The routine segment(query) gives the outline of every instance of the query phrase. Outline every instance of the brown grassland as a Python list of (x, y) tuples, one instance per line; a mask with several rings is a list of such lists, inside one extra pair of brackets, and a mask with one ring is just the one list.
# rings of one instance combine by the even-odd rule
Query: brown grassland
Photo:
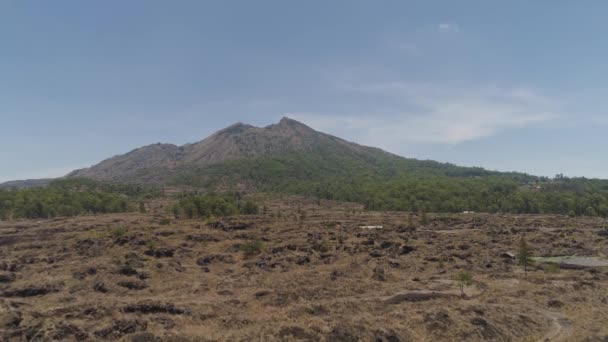
[[(392, 212), (367, 212), (353, 204), (285, 197), (259, 199), (260, 214), (199, 220), (167, 219), (158, 204), (147, 213), (114, 214), (68, 218), (0, 222), (0, 339), (4, 341), (87, 341), (100, 340), (149, 341), (608, 341), (608, 268), (532, 263), (527, 274), (504, 252), (515, 252), (523, 234), (534, 256), (574, 255), (604, 257), (608, 256), (608, 235), (604, 230), (606, 219), (539, 215), (437, 214), (420, 215)], [(462, 271), (473, 276), (471, 286), (463, 286), (464, 296), (454, 277)], [(382, 225), (383, 229), (361, 229), (361, 225)]]

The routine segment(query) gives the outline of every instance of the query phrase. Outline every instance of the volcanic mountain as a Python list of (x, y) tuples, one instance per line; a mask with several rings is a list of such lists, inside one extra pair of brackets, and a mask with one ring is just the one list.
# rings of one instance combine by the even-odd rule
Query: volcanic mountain
[(91, 167), (71, 172), (67, 177), (76, 177), (89, 178), (102, 181), (122, 182), (163, 183), (171, 182), (181, 175), (230, 161), (277, 157), (298, 154), (315, 154), (328, 157), (340, 155), (340, 156), (372, 161), (379, 158), (398, 159), (402, 158), (376, 148), (362, 146), (315, 130), (297, 121), (284, 117), (279, 123), (261, 128), (239, 123), (232, 125), (213, 134), (200, 142), (178, 146), (170, 144), (154, 144), (139, 148), (123, 155), (114, 156)]
[[(512, 194), (539, 178), (517, 173), (501, 173), (473, 167), (461, 167), (450, 164), (401, 157), (376, 148), (359, 145), (315, 130), (295, 120), (283, 118), (278, 123), (261, 128), (239, 123), (218, 131), (200, 142), (178, 146), (170, 144), (155, 144), (139, 148), (123, 155), (114, 156), (91, 167), (70, 172), (65, 178), (83, 178), (112, 183), (133, 183), (156, 186), (161, 185), (193, 190), (234, 190), (252, 192), (256, 191), (293, 194), (363, 203), (369, 208), (410, 209), (423, 206), (440, 211), (450, 211), (494, 205), (489, 194), (504, 197), (504, 192)], [(19, 183), (12, 182), (11, 187), (19, 187)], [(480, 204), (474, 206), (470, 197)]]

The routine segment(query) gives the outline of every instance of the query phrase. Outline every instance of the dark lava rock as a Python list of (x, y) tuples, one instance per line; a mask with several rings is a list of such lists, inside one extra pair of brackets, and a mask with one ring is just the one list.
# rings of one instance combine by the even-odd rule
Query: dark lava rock
[(227, 232), (235, 231), (240, 230), (244, 230), (250, 228), (252, 225), (248, 223), (238, 222), (227, 222), (217, 221), (210, 224), (212, 228), (220, 229)]
[(147, 302), (132, 304), (124, 307), (124, 312), (131, 313), (153, 314), (157, 314), (161, 313), (178, 315), (189, 314), (190, 310), (177, 307), (175, 305), (167, 303)]
[(373, 250), (368, 254), (372, 257), (382, 257), (384, 254), (379, 250)]
[(462, 244), (458, 245), (458, 248), (461, 250), (467, 250), (471, 248), (471, 246), (467, 244)]
[(375, 241), (372, 239), (368, 239), (363, 241), (362, 240), (361, 245), (367, 246), (371, 246), (375, 244)]
[(109, 291), (103, 282), (97, 282), (93, 284), (93, 287), (94, 291), (102, 293), (106, 293)]
[(551, 308), (560, 308), (564, 306), (564, 303), (558, 300), (553, 299), (555, 300), (549, 300), (547, 305)]
[(260, 298), (265, 297), (273, 293), (271, 290), (262, 290), (257, 292), (253, 295), (257, 298)]
[(146, 255), (156, 257), (156, 258), (173, 257), (175, 250), (176, 249), (166, 248), (157, 248), (155, 249), (150, 249), (146, 251), (145, 252)]
[(410, 302), (418, 302), (431, 300), (439, 298), (456, 297), (458, 296), (454, 295), (448, 295), (435, 292), (424, 293), (414, 292), (409, 293), (398, 294), (386, 300), (384, 304), (398, 304), (405, 301)]
[(0, 262), (0, 270), (3, 271), (12, 272), (16, 272), (20, 271), (21, 267), (18, 264), (14, 263)]
[(414, 251), (415, 249), (415, 248), (410, 246), (404, 245), (399, 248), (398, 254), (401, 255), (406, 255)]
[(301, 265), (307, 264), (311, 262), (310, 258), (307, 256), (300, 256), (295, 260), (296, 264)]
[(0, 296), (5, 297), (27, 297), (40, 296), (48, 294), (53, 292), (57, 292), (59, 289), (53, 286), (45, 286), (41, 287), (32, 286), (24, 288), (6, 291), (0, 294)]
[(149, 273), (145, 272), (138, 272), (137, 277), (141, 280), (149, 279), (150, 277)]
[(399, 226), (396, 230), (397, 232), (402, 233), (412, 233), (416, 231), (416, 227), (412, 226)]
[(124, 265), (119, 268), (118, 273), (123, 275), (130, 276), (137, 276), (138, 274), (137, 270), (133, 267), (129, 265)]
[(147, 323), (148, 322), (134, 319), (121, 319), (117, 320), (114, 320), (110, 326), (94, 332), (97, 337), (108, 339), (116, 339), (121, 337), (125, 335), (132, 334), (139, 331), (145, 331), (147, 328)]
[(196, 263), (200, 266), (206, 266), (212, 263), (219, 262), (230, 263), (234, 263), (234, 259), (233, 259), (232, 255), (225, 254), (216, 254), (214, 255), (210, 255), (203, 257), (199, 258)]
[(389, 260), (388, 262), (390, 267), (393, 268), (398, 268), (400, 267), (400, 263), (397, 261), (393, 260)]
[(83, 341), (88, 339), (89, 335), (85, 332), (76, 326), (68, 323), (63, 322), (56, 325), (55, 329), (52, 333), (52, 338), (55, 340), (67, 340), (68, 336), (73, 336), (76, 341)]
[(390, 241), (383, 241), (380, 245), (379, 247), (382, 249), (387, 249), (392, 247), (396, 247), (398, 244), (395, 243)]
[(345, 275), (345, 273), (341, 271), (335, 270), (333, 271), (332, 271), (330, 275), (330, 279), (334, 281), (337, 280), (338, 277), (341, 277)]
[(148, 286), (145, 282), (139, 281), (121, 281), (116, 284), (119, 286), (127, 288), (131, 290), (142, 290), (148, 288)]
[(374, 341), (377, 342), (401, 342), (402, 338), (395, 332), (394, 331), (389, 329), (390, 330), (376, 330), (374, 333)]
[(14, 273), (10, 273), (8, 274), (0, 274), (0, 283), (9, 283), (14, 281), (16, 277)]
[(206, 234), (198, 234), (194, 235), (189, 235), (185, 238), (188, 240), (198, 242), (216, 242), (220, 241), (219, 239), (210, 235)]

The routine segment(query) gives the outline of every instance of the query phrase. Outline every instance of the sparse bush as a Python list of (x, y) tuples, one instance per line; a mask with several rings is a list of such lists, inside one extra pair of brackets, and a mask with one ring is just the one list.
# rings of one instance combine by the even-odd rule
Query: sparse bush
[(170, 224), (170, 219), (168, 217), (164, 217), (160, 219), (159, 224), (162, 225), (166, 225)]
[(597, 212), (594, 208), (590, 206), (585, 209), (585, 215), (588, 216), (594, 217), (597, 216)]
[(221, 217), (239, 214), (245, 214), (250, 215), (258, 213), (258, 205), (250, 200), (243, 200), (240, 193), (236, 193), (216, 194), (212, 193), (208, 194), (186, 193), (179, 196), (178, 201), (171, 207), (171, 211), (176, 218), (198, 218)]
[(127, 229), (123, 226), (115, 226), (110, 232), (111, 237), (116, 240), (124, 238), (127, 234)]
[(239, 208), (241, 213), (246, 215), (250, 215), (257, 214), (258, 212), (258, 205), (253, 202), (254, 201), (247, 200)]
[(262, 252), (263, 247), (263, 243), (258, 240), (254, 240), (256, 241), (250, 241), (245, 243), (240, 246), (240, 251), (243, 252), (246, 257), (249, 257), (254, 256)]
[(317, 247), (320, 252), (325, 253), (330, 252), (333, 248), (334, 247), (332, 243), (328, 240), (322, 240), (318, 245), (318, 247)]
[(524, 271), (527, 276), (528, 265), (529, 266), (532, 262), (531, 258), (530, 249), (526, 241), (524, 236), (522, 234), (520, 241), (518, 249), (517, 260), (519, 265), (524, 267)]
[(559, 273), (560, 271), (560, 266), (557, 264), (550, 263), (552, 264), (548, 264), (544, 265), (543, 270), (545, 273), (554, 274)]
[(429, 222), (426, 212), (422, 212), (421, 215), (421, 224), (424, 226), (428, 225)]
[(465, 297), (464, 296), (464, 288), (469, 286), (472, 284), (473, 278), (472, 274), (468, 272), (464, 271), (457, 273), (454, 278), (454, 279), (458, 284), (460, 288), (461, 292), (461, 296)]

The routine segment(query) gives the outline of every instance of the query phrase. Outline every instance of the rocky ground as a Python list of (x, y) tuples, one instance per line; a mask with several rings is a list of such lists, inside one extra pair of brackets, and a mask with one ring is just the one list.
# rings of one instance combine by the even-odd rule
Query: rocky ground
[[(505, 252), (515, 252), (523, 234), (535, 256), (558, 256), (569, 255), (607, 257), (608, 248), (607, 220), (596, 218), (470, 214), (417, 216), (404, 213), (363, 212), (357, 205), (289, 199), (268, 201), (259, 215), (199, 220), (167, 220), (161, 212), (142, 214), (117, 214), (33, 221), (0, 222), (0, 337), (3, 341), (94, 340), (163, 341), (608, 341), (608, 268), (533, 265), (527, 275)], [(463, 296), (453, 276), (465, 270), (474, 277)], [(383, 229), (361, 229), (361, 225), (382, 225)]]

